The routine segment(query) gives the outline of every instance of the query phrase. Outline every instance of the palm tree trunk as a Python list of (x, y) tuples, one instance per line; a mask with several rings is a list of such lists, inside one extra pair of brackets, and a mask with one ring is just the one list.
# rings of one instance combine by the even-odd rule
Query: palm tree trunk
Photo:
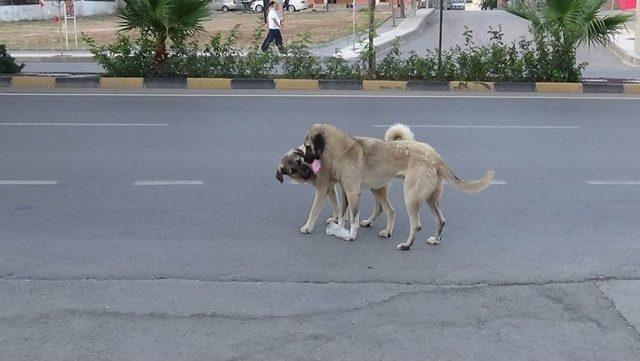
[(154, 53), (154, 74), (157, 76), (163, 74), (164, 67), (167, 56), (166, 42), (166, 38), (162, 39), (158, 39)]

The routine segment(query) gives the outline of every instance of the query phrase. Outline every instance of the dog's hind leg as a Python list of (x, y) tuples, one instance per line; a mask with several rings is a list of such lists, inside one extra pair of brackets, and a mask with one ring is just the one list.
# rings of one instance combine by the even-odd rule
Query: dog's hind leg
[(387, 224), (385, 229), (379, 232), (379, 236), (385, 238), (390, 237), (393, 231), (395, 218), (395, 210), (391, 204), (389, 198), (388, 192), (390, 187), (385, 186), (378, 189), (372, 190), (377, 202), (381, 208), (385, 213), (387, 217)]
[[(422, 228), (419, 215), (419, 211), (421, 200), (413, 198), (405, 198), (405, 202), (406, 208), (410, 218), (410, 233), (408, 238), (406, 242), (397, 245), (397, 249), (402, 250), (409, 250), (415, 240), (417, 234)], [(407, 195), (404, 196), (407, 197)]]
[(439, 203), (438, 202), (443, 190), (442, 184), (439, 184), (435, 192), (431, 195), (427, 201), (427, 203), (434, 214), (436, 222), (436, 234), (428, 238), (426, 242), (429, 244), (434, 245), (440, 244), (442, 231), (443, 231), (446, 222), (439, 207)]
[[(372, 225), (382, 212), (382, 206), (378, 201), (376, 198), (374, 207), (373, 212), (369, 218), (361, 221), (360, 224), (361, 227), (369, 227)], [(372, 189), (372, 193), (374, 192)]]

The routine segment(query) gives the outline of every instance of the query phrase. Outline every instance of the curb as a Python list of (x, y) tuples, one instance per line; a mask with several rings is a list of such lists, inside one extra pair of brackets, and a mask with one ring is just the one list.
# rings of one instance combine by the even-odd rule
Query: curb
[(279, 90), (318, 90), (319, 86), (318, 80), (296, 79), (275, 79), (275, 88)]
[(632, 84), (624, 84), (623, 87), (623, 92), (629, 94), (640, 94), (640, 83), (634, 83)]
[(581, 84), (583, 85), (582, 92), (585, 93), (623, 93), (624, 89), (623, 84), (605, 83), (601, 83), (585, 82)]
[(92, 76), (88, 77), (62, 77), (56, 78), (56, 86), (60, 88), (95, 88), (99, 87), (100, 81), (100, 77), (96, 76)]
[(52, 88), (56, 87), (56, 77), (24, 76), (19, 77), (13, 77), (11, 80), (11, 86), (18, 88)]
[(449, 86), (449, 82), (445, 81), (427, 81), (413, 80), (407, 82), (408, 89), (412, 91), (448, 91), (450, 90)]
[(158, 88), (179, 89), (183, 89), (187, 88), (187, 78), (145, 78), (142, 85), (146, 88)]
[(535, 92), (536, 88), (535, 83), (521, 82), (494, 82), (494, 90), (497, 92)]
[(580, 83), (536, 82), (538, 83), (518, 82), (494, 82), (413, 80), (405, 81), (383, 80), (374, 80), (290, 79), (217, 78), (138, 78), (102, 77), (94, 75), (82, 76), (0, 76), (0, 88), (94, 88), (119, 89), (252, 89), (303, 90), (307, 91), (322, 90), (354, 90), (377, 91), (385, 90), (406, 91), (441, 91), (464, 92), (525, 92), (548, 93), (611, 93), (640, 94), (640, 83), (623, 83), (587, 81)]
[(536, 92), (547, 93), (581, 93), (583, 89), (582, 83), (568, 83), (546, 82), (536, 82), (535, 84), (536, 88)]
[(192, 89), (231, 89), (231, 79), (221, 78), (187, 78), (187, 88)]
[(367, 91), (378, 90), (407, 90), (407, 81), (378, 80), (363, 80), (362, 83), (362, 89)]
[(144, 82), (144, 78), (118, 78), (102, 77), (99, 82), (100, 88), (119, 89), (136, 89), (143, 88)]
[(362, 90), (363, 85), (361, 80), (318, 80), (320, 90)]
[(247, 79), (241, 78), (237, 79), (233, 78), (235, 79), (231, 79), (231, 89), (275, 89), (275, 83), (273, 79), (261, 79), (245, 78)]
[(484, 92), (489, 92), (494, 91), (494, 82), (487, 82), (465, 81), (449, 81), (450, 90), (455, 91), (461, 91)]

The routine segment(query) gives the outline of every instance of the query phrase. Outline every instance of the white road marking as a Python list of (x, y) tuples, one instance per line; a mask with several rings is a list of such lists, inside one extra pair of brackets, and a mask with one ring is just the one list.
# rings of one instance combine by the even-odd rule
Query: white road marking
[(58, 181), (46, 180), (0, 180), (0, 185), (54, 185), (58, 183)]
[(176, 185), (202, 185), (204, 181), (196, 180), (145, 180), (139, 181), (134, 182), (134, 185), (139, 186), (153, 186)]
[(4, 122), (0, 122), (0, 126), (79, 126), (102, 127), (166, 127), (170, 125), (166, 123), (58, 123), (60, 122), (52, 123), (36, 123)]
[(372, 94), (358, 94), (342, 93), (320, 94), (297, 94), (286, 92), (281, 93), (0, 93), (0, 96), (38, 96), (67, 97), (71, 96), (78, 97), (236, 97), (295, 98), (400, 98), (404, 99), (409, 98), (452, 98), (459, 99), (463, 98), (476, 99), (536, 99), (559, 100), (625, 100), (638, 101), (640, 98), (636, 97), (618, 96), (619, 97), (607, 96), (560, 96), (516, 95), (502, 95), (498, 93), (495, 95), (475, 95), (453, 94), (448, 95), (428, 94), (408, 94), (404, 93)]
[(490, 183), (493, 185), (505, 185), (508, 183), (505, 181), (499, 180), (495, 180)]
[[(411, 128), (455, 128), (489, 129), (579, 129), (579, 126), (554, 126), (532, 125), (407, 125)], [(373, 125), (373, 127), (380, 128), (387, 128), (392, 125)]]
[(640, 185), (640, 181), (626, 181), (606, 180), (589, 180), (591, 181), (586, 181), (586, 184), (591, 185), (636, 185), (634, 186)]

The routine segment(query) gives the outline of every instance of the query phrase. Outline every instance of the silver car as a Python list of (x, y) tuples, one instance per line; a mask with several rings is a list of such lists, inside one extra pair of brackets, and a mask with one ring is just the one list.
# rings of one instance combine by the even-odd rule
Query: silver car
[(449, 9), (452, 10), (465, 10), (465, 0), (451, 0), (451, 2), (449, 4)]
[(240, 10), (245, 9), (241, 0), (212, 0), (212, 6), (213, 10), (216, 10), (226, 12), (232, 10)]

